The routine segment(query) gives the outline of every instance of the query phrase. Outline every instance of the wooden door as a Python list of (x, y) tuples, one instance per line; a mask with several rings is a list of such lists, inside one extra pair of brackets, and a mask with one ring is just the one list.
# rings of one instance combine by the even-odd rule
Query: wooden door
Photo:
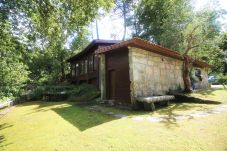
[(129, 69), (128, 52), (126, 48), (115, 51), (106, 54), (106, 93), (107, 99), (113, 99), (119, 102), (126, 103), (130, 103), (130, 86), (129, 73)]
[(109, 99), (115, 99), (116, 87), (116, 74), (115, 70), (110, 70), (108, 71), (109, 73), (108, 72), (109, 78), (107, 79), (109, 79), (108, 83), (109, 87), (109, 94), (108, 92), (109, 96)]

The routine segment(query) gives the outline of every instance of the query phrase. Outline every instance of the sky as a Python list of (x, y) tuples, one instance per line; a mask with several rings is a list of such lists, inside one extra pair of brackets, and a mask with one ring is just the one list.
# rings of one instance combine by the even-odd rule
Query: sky
[[(100, 17), (102, 18), (98, 20), (99, 38), (100, 39), (114, 39), (118, 40), (122, 39), (123, 33), (123, 19), (107, 15), (108, 16)], [(196, 12), (204, 8), (211, 7), (214, 5), (218, 5), (221, 9), (223, 9), (227, 11), (227, 0), (216, 0), (219, 2), (212, 3), (212, 0), (193, 0), (193, 2), (192, 2)], [(227, 15), (226, 15), (221, 18), (219, 18), (220, 23), (221, 21), (222, 27), (222, 31), (227, 31)], [(93, 35), (93, 39), (97, 39), (97, 36), (95, 28), (95, 23), (92, 24), (91, 28)], [(130, 30), (129, 31), (128, 29), (127, 34), (130, 34)]]

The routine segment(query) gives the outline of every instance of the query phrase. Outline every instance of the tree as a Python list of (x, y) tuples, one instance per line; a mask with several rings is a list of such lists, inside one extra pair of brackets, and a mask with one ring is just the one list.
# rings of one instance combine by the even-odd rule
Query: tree
[(16, 27), (21, 24), (20, 20), (24, 21), (23, 27), (27, 24), (26, 28), (30, 30), (34, 33), (33, 35), (34, 43), (39, 45), (35, 50), (41, 49), (41, 54), (44, 51), (54, 58), (50, 59), (53, 60), (57, 59), (57, 62), (61, 62), (60, 65), (61, 71), (61, 75), (64, 76), (63, 65), (62, 61), (66, 59), (65, 57), (67, 56), (68, 50), (64, 49), (64, 46), (70, 36), (75, 35), (82, 35), (86, 26), (98, 16), (98, 9), (107, 10), (111, 7), (113, 2), (100, 0), (96, 1), (90, 1), (89, 3), (85, 0), (81, 0), (80, 2), (64, 0), (25, 0), (9, 1), (3, 0), (1, 6), (5, 8), (5, 12), (7, 12), (7, 16), (8, 20), (12, 22), (12, 27), (19, 36), (23, 34), (21, 29), (17, 29)]
[(122, 40), (125, 40), (126, 36), (127, 22), (128, 19), (130, 15), (130, 13), (132, 10), (132, 6), (133, 0), (115, 0), (115, 6), (113, 11), (115, 15), (116, 14), (121, 18), (123, 18), (124, 26), (123, 35)]
[(189, 72), (190, 74), (190, 67), (192, 66), (193, 60), (189, 59), (189, 54), (192, 50), (197, 51), (203, 51), (204, 46), (209, 45), (211, 41), (215, 39), (215, 38), (219, 33), (219, 25), (217, 21), (216, 20), (218, 16), (217, 12), (213, 10), (202, 10), (201, 12), (197, 12), (193, 18), (192, 18), (190, 24), (189, 22), (183, 32), (183, 38), (184, 40), (182, 46), (184, 60), (183, 71), (183, 78), (185, 86), (185, 92), (190, 92), (192, 91), (191, 86), (191, 82)]
[(221, 40), (220, 49), (222, 50), (223, 54), (223, 68), (222, 72), (225, 76), (227, 73), (227, 33), (225, 33), (221, 36)]
[[(190, 54), (195, 54), (199, 52), (203, 53), (208, 45), (212, 45), (217, 46), (217, 43), (214, 42), (215, 37), (219, 35), (219, 30), (220, 28), (217, 20), (219, 13), (214, 9), (207, 10), (203, 10), (198, 12), (194, 12), (191, 6), (189, 0), (141, 0), (136, 10), (136, 14), (139, 26), (137, 26), (136, 33), (141, 37), (154, 42), (161, 45), (172, 49), (181, 52), (184, 58), (183, 67), (183, 78), (185, 86), (185, 92), (191, 92), (191, 83), (189, 74), (194, 60), (196, 59), (188, 56), (192, 55)], [(218, 49), (213, 49), (219, 54), (220, 54)], [(203, 55), (197, 56), (199, 58), (203, 58)]]
[(0, 49), (0, 98), (1, 100), (4, 96), (7, 97), (11, 97), (17, 95), (19, 95), (24, 85), (27, 82), (29, 73), (28, 68), (23, 62), (22, 60), (23, 60), (22, 54), (20, 50), (24, 47), (14, 38), (10, 32), (10, 23), (3, 19), (3, 16), (0, 16), (1, 17), (0, 28), (0, 44), (1, 42)]
[(78, 35), (74, 38), (73, 39), (72, 43), (70, 44), (70, 48), (68, 48), (72, 51), (71, 52), (70, 56), (75, 55), (75, 54), (80, 52), (82, 50), (88, 45), (90, 41), (89, 40), (89, 32), (87, 31), (85, 31), (84, 34), (80, 35)]
[(189, 20), (188, 18), (190, 17), (192, 11), (188, 0), (141, 0), (141, 1), (136, 8), (135, 13), (136, 17), (132, 18), (131, 26), (132, 25), (134, 25), (134, 35), (136, 35), (142, 38), (152, 41), (165, 47), (167, 47), (175, 50), (179, 50), (180, 44), (183, 40), (181, 31), (184, 29)]
[[(40, 80), (43, 81), (49, 81), (51, 80), (56, 81), (64, 78), (66, 66), (65, 61), (72, 52), (64, 47), (68, 39), (74, 35), (78, 36), (83, 35), (86, 30), (84, 30), (98, 15), (98, 10), (100, 9), (106, 11), (113, 5), (113, 1), (101, 0), (91, 1), (87, 2), (87, 0), (74, 1), (68, 0), (11, 0), (13, 1), (5, 0), (1, 0), (0, 5), (1, 15), (0, 13), (1, 33), (0, 32), (1, 40), (1, 50), (0, 54), (1, 59), (0, 64), (1, 86), (7, 83), (13, 83), (6, 79), (11, 76), (11, 81), (21, 86), (28, 80), (28, 74), (31, 81), (36, 82)], [(17, 79), (13, 75), (17, 75), (22, 77)], [(14, 66), (16, 66), (14, 70), (10, 69)], [(11, 85), (10, 89), (16, 88)], [(18, 73), (20, 69), (22, 73)], [(15, 82), (16, 79), (20, 82)], [(9, 26), (5, 25), (9, 24)]]

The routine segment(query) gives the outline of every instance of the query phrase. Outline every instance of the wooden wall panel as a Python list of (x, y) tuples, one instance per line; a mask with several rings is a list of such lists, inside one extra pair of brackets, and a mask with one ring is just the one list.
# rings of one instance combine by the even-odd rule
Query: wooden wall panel
[(106, 54), (106, 86), (107, 98), (109, 99), (113, 99), (122, 102), (126, 103), (130, 103), (130, 89), (129, 70), (128, 51), (128, 49), (126, 48), (122, 48), (119, 50), (117, 50), (113, 52), (107, 53)]

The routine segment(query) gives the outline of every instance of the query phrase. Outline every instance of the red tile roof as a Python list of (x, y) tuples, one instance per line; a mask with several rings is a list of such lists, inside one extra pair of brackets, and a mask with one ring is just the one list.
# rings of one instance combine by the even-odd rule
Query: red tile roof
[[(118, 43), (112, 45), (97, 49), (95, 52), (98, 54), (104, 53), (115, 50), (119, 48), (126, 47), (135, 47), (150, 51), (158, 54), (173, 58), (181, 60), (183, 60), (183, 56), (178, 52), (172, 50), (150, 42), (139, 38), (134, 38), (132, 39)], [(212, 65), (210, 65), (204, 62), (197, 60), (195, 61), (194, 61), (193, 65), (199, 67), (212, 67)]]

